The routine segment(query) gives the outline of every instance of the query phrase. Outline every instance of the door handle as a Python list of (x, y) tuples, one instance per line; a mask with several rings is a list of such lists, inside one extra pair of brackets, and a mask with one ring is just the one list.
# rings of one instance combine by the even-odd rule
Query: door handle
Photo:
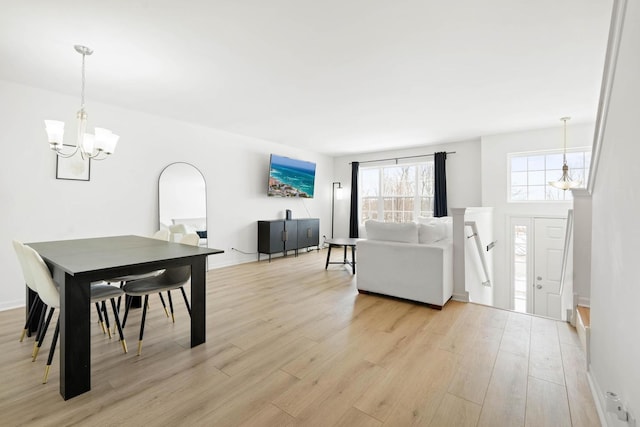
[(538, 289), (542, 289), (543, 286), (539, 284), (535, 287)]

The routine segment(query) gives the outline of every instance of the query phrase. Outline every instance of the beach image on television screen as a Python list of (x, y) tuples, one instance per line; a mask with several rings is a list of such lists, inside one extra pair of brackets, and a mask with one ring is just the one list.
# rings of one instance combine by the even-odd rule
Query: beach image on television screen
[(313, 198), (316, 164), (312, 162), (304, 161), (275, 155), (271, 155), (268, 196), (277, 197), (292, 197)]

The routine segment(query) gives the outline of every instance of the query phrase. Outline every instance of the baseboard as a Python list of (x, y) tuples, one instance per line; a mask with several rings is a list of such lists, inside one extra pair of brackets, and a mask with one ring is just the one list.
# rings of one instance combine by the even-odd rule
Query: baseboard
[(0, 303), (0, 311), (4, 311), (17, 308), (24, 308), (25, 304), (24, 300), (15, 300), (13, 301), (8, 301)]
[[(248, 263), (257, 262), (257, 257), (256, 259), (255, 255), (251, 257), (247, 257), (239, 258), (227, 261), (214, 263), (213, 262), (209, 262), (207, 271), (213, 270), (221, 268), (227, 267), (244, 264)], [(261, 261), (265, 261), (264, 257)]]
[(636, 427), (637, 423), (633, 413), (628, 412), (629, 419), (626, 421), (619, 421), (611, 412), (607, 413), (605, 409), (606, 407), (605, 397), (606, 393), (602, 389), (593, 373), (590, 365), (587, 373), (587, 377), (592, 395), (601, 425), (605, 427), (621, 426), (632, 427)]
[(592, 395), (601, 425), (603, 426), (607, 426), (609, 425), (605, 416), (604, 405), (603, 399), (601, 400), (600, 396), (604, 396), (604, 394), (600, 388), (589, 366), (587, 373), (587, 377)]
[(454, 293), (451, 299), (456, 301), (463, 302), (469, 302), (468, 294), (458, 294)]

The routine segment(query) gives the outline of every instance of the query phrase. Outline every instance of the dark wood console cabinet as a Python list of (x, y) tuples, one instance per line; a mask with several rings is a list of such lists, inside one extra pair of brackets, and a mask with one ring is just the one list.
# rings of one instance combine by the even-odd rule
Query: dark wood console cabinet
[(306, 219), (278, 220), (262, 220), (258, 221), (258, 260), (260, 260), (260, 254), (268, 254), (271, 261), (271, 254), (282, 252), (286, 256), (288, 251), (294, 250), (296, 255), (299, 249), (308, 248), (314, 246), (319, 247), (319, 219), (313, 218), (304, 218)]

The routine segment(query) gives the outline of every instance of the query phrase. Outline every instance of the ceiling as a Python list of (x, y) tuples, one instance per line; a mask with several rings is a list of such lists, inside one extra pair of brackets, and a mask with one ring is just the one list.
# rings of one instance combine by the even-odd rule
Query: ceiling
[(2, 0), (0, 19), (0, 79), (79, 96), (81, 59), (72, 46), (81, 43), (96, 50), (87, 60), (87, 108), (90, 113), (92, 102), (101, 102), (329, 154), (337, 155), (457, 141), (510, 131), (560, 126), (559, 117), (572, 116), (574, 121), (595, 121), (612, 4), (612, 0), (469, 0), (447, 1), (425, 0), (200, 0), (26, 1)]

